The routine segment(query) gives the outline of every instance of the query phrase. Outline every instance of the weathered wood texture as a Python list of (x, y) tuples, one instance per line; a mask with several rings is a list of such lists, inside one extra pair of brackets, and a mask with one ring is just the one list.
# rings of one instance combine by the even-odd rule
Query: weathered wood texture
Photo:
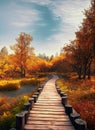
[(71, 123), (69, 118), (66, 114), (63, 106), (61, 103), (61, 98), (58, 94), (55, 87), (55, 82), (58, 78), (58, 77), (54, 75), (53, 78), (48, 81), (44, 87), (39, 97), (37, 102), (34, 105), (34, 106), (30, 112), (29, 117), (27, 123), (24, 128), (26, 130), (75, 130)]

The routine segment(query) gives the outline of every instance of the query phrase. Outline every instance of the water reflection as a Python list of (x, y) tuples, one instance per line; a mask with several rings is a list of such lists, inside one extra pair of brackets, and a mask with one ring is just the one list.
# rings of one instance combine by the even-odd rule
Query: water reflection
[(21, 96), (25, 94), (30, 93), (35, 89), (37, 88), (35, 86), (27, 85), (23, 85), (20, 89), (11, 91), (1, 91), (0, 93), (0, 97), (7, 97), (5, 96), (10, 97), (16, 97)]

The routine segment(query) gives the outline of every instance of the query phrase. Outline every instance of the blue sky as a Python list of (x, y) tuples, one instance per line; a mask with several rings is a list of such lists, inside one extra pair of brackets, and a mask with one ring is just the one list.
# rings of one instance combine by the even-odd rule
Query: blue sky
[(77, 31), (79, 26), (81, 25), (82, 20), (84, 17), (83, 13), (84, 9), (85, 9), (89, 8), (90, 4), (90, 0), (1, 0), (0, 3), (0, 47), (1, 49), (4, 45), (5, 46), (9, 48), (9, 46), (15, 44), (15, 40), (21, 32), (25, 32), (30, 34), (33, 38), (33, 40), (31, 44), (35, 49), (35, 53), (37, 54), (41, 53), (46, 53), (46, 55), (50, 55), (55, 54), (60, 52), (61, 48), (71, 40), (75, 39), (75, 31)]

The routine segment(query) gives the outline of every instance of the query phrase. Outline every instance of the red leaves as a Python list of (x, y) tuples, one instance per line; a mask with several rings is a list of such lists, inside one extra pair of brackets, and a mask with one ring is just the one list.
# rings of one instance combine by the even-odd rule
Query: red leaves
[(84, 100), (76, 104), (73, 104), (75, 109), (78, 111), (83, 119), (86, 120), (86, 121), (88, 125), (88, 129), (90, 130), (94, 130), (95, 128), (95, 103), (94, 102), (86, 101), (88, 100)]

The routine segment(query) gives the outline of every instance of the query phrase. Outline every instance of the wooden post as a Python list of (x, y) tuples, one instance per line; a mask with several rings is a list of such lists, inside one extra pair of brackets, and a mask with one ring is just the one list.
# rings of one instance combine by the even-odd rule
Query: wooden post
[(34, 98), (29, 98), (30, 108), (31, 109), (32, 109), (34, 102)]
[(60, 96), (62, 97), (67, 96), (67, 94), (63, 92), (60, 92)]
[(19, 130), (24, 130), (24, 126), (25, 122), (24, 113), (18, 113), (20, 114), (16, 114), (16, 129)]
[(61, 91), (60, 88), (59, 90), (58, 88), (57, 91), (60, 95)]
[(46, 85), (44, 84), (48, 81), (44, 81), (41, 85), (40, 87), (42, 88)]
[(29, 113), (30, 112), (26, 111), (21, 112), (24, 114), (25, 122), (26, 125), (28, 117), (29, 115)]
[(76, 130), (87, 130), (87, 125), (85, 121), (80, 118), (79, 119), (75, 119), (75, 126)]
[(70, 115), (70, 119), (73, 125), (75, 126), (75, 119), (80, 118), (80, 114), (79, 114), (75, 112), (76, 113), (71, 113)]
[(40, 88), (38, 88), (37, 92), (39, 92), (39, 94), (42, 90), (41, 86)]
[(64, 92), (60, 92), (60, 96), (63, 97), (64, 96)]
[(71, 105), (65, 105), (65, 112), (70, 116), (71, 113), (73, 112), (72, 107)]
[(30, 108), (31, 110), (34, 104), (34, 98), (29, 98)]
[(56, 86), (56, 89), (59, 89), (59, 86)]
[(38, 92), (37, 92), (34, 94), (38, 96), (36, 97), (38, 97), (40, 93)]
[(24, 103), (25, 110), (29, 112), (30, 110), (31, 104), (29, 102), (25, 102), (27, 103)]
[(55, 82), (55, 86), (58, 87), (57, 84), (56, 80)]
[(62, 97), (62, 103), (64, 107), (67, 103), (67, 96), (63, 96), (65, 97)]
[(64, 97), (68, 95), (66, 94), (65, 92), (63, 95)]
[(37, 95), (33, 95), (34, 101), (35, 104), (37, 100)]

